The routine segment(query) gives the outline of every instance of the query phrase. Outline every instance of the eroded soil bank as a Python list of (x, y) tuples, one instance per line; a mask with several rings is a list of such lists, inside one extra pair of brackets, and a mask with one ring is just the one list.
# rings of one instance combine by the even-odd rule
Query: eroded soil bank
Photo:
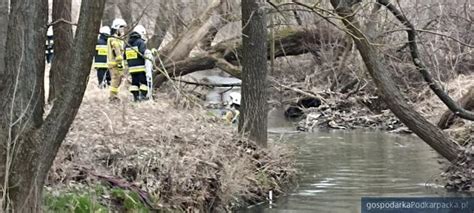
[(46, 203), (48, 210), (61, 211), (82, 208), (86, 210), (108, 210), (167, 209), (194, 211), (215, 211), (230, 210), (236, 207), (251, 204), (265, 200), (270, 190), (278, 196), (292, 181), (295, 175), (292, 149), (278, 143), (271, 143), (267, 149), (259, 149), (253, 144), (238, 137), (233, 127), (198, 106), (189, 107), (192, 103), (183, 99), (177, 100), (167, 95), (159, 94), (155, 102), (132, 103), (127, 100), (128, 94), (126, 90), (121, 91), (123, 103), (109, 104), (107, 91), (97, 89), (94, 84), (90, 83), (82, 105), (74, 123), (58, 155), (49, 175)]

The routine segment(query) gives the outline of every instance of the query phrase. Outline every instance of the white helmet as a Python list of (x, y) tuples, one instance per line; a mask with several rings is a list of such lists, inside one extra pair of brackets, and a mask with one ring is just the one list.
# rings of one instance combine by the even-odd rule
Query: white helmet
[(53, 36), (53, 30), (52, 26), (50, 26), (47, 31), (47, 36)]
[(126, 27), (127, 25), (127, 23), (125, 22), (126, 21), (120, 18), (116, 18), (118, 19), (113, 20), (113, 22), (111, 26), (112, 29), (116, 29), (116, 30), (122, 27)]
[(133, 32), (137, 32), (142, 38), (142, 39), (146, 39), (146, 30), (144, 26), (142, 25), (137, 25), (133, 30)]
[(102, 34), (110, 35), (111, 34), (111, 30), (110, 27), (106, 26), (104, 26), (100, 28), (99, 33)]
[(231, 92), (229, 95), (231, 104), (235, 104), (240, 106), (241, 98), (241, 94), (237, 92)]

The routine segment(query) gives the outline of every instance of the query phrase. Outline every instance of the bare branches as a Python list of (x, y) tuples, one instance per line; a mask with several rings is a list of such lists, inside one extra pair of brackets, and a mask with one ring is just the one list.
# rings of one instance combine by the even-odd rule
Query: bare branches
[(339, 5), (332, 1), (333, 5), (338, 13), (343, 19), (344, 24), (350, 32), (360, 39), (353, 39), (356, 46), (366, 66), (369, 73), (372, 77), (379, 90), (380, 94), (392, 112), (411, 130), (415, 133), (429, 145), (448, 160), (452, 162), (456, 161), (459, 151), (459, 146), (448, 137), (438, 128), (432, 124), (417, 112), (408, 104), (406, 102), (402, 94), (386, 69), (380, 62), (379, 55), (376, 49), (360, 31), (360, 25), (357, 19), (352, 14), (354, 13), (353, 8), (346, 6), (347, 7), (337, 8)]
[(422, 61), (419, 54), (418, 47), (416, 41), (417, 34), (414, 25), (408, 20), (404, 14), (392, 4), (387, 0), (378, 0), (378, 2), (386, 7), (401, 23), (407, 27), (408, 42), (410, 49), (412, 60), (417, 69), (422, 75), (424, 79), (428, 84), (431, 89), (453, 113), (457, 115), (462, 118), (469, 120), (474, 120), (474, 112), (468, 111), (461, 107), (449, 96), (435, 80)]
[(273, 79), (269, 79), (269, 80), (275, 88), (283, 88), (289, 90), (290, 90), (299, 94), (309, 97), (313, 98), (318, 99), (325, 103), (328, 103), (328, 101), (324, 99), (324, 98), (319, 95), (315, 94), (305, 91), (301, 90), (301, 89), (285, 85)]
[(78, 24), (64, 19), (62, 18), (60, 19), (58, 19), (48, 24), (47, 23), (47, 27), (55, 25), (61, 23), (65, 23), (71, 25), (77, 26)]
[[(474, 45), (469, 44), (462, 41), (458, 39), (448, 35), (436, 32), (429, 30), (421, 29), (412, 29), (414, 30), (417, 32), (426, 33), (435, 35), (447, 38), (452, 40), (458, 43), (463, 46), (469, 47), (470, 48), (474, 48)], [(409, 28), (403, 28), (401, 29), (396, 29), (384, 32), (383, 33), (383, 34), (387, 34), (402, 31), (406, 31), (413, 30)], [(402, 49), (401, 47), (400, 49)], [(408, 44), (407, 45), (408, 47)]]

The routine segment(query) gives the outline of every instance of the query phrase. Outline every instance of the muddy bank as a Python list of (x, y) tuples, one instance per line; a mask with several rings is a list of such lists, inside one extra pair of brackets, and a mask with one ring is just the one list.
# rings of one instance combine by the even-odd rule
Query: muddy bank
[(387, 109), (385, 109), (383, 102), (375, 96), (365, 95), (361, 95), (357, 97), (344, 98), (345, 94), (332, 93), (329, 95), (325, 95), (324, 101), (320, 106), (302, 109), (305, 115), (301, 116), (301, 120), (298, 124), (297, 129), (301, 131), (313, 131), (319, 129), (342, 129), (346, 130), (357, 129), (383, 130), (392, 132), (407, 133), (411, 132)]
[(126, 91), (122, 91), (124, 102), (114, 105), (107, 103), (107, 92), (98, 89), (91, 83), (75, 121), (62, 147), (50, 172), (47, 182), (49, 191), (66, 192), (79, 188), (92, 188), (98, 185), (105, 186), (106, 192), (97, 197), (98, 203), (112, 209), (122, 208), (120, 199), (113, 200), (110, 192), (118, 188), (135, 192), (143, 204), (150, 209), (169, 209), (193, 211), (210, 211), (229, 210), (239, 206), (244, 206), (265, 200), (270, 189), (275, 194), (280, 194), (292, 181), (295, 174), (291, 148), (272, 142), (268, 149), (258, 150), (255, 145), (238, 137), (234, 127), (227, 125), (220, 118), (214, 117), (200, 107), (186, 108), (181, 106), (190, 104), (173, 103), (174, 99), (161, 93), (156, 102), (132, 103), (127, 100)]
[[(318, 93), (323, 99), (320, 106), (316, 107), (302, 109), (304, 113), (298, 125), (298, 129), (302, 131), (312, 131), (316, 129), (373, 129), (386, 131), (396, 133), (411, 133), (390, 111), (383, 101), (373, 92), (363, 90), (353, 94), (344, 94), (336, 92), (322, 92)], [(435, 125), (447, 108), (428, 88), (420, 90), (417, 96), (408, 96), (407, 99), (421, 114)], [(473, 140), (472, 135), (474, 135), (473, 128), (473, 122), (457, 118), (454, 121), (451, 128), (446, 130), (458, 143), (464, 144)], [(474, 84), (474, 75), (465, 76), (461, 75), (446, 84), (447, 90), (454, 99), (459, 99), (462, 95), (466, 93), (469, 86)]]

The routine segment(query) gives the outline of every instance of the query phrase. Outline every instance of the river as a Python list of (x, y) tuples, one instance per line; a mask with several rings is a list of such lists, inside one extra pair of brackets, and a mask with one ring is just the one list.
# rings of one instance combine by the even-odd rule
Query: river
[(312, 133), (281, 134), (277, 132), (287, 132), (294, 129), (278, 128), (270, 130), (272, 137), (284, 143), (289, 143), (295, 146), (297, 151), (297, 166), (299, 171), (297, 187), (286, 195), (274, 201), (272, 205), (265, 203), (242, 210), (240, 212), (351, 212), (360, 212), (360, 199), (364, 196), (390, 196), (395, 197), (418, 196), (449, 196), (441, 186), (434, 184), (434, 179), (438, 177), (443, 170), (438, 162), (439, 157), (429, 146), (419, 139), (413, 136), (396, 135), (379, 132), (347, 131), (323, 131)]
[[(267, 202), (238, 211), (251, 213), (262, 212), (272, 213), (277, 212), (287, 213), (314, 212), (329, 212), (333, 213), (360, 212), (360, 203), (361, 197), (368, 196), (378, 197), (383, 196), (402, 197), (413, 196), (450, 196), (443, 187), (435, 184), (435, 180), (442, 172), (441, 166), (438, 162), (439, 156), (425, 143), (416, 137), (408, 135), (398, 135), (381, 132), (347, 131), (322, 131), (310, 133), (296, 132), (296, 128), (283, 117), (283, 109), (274, 109), (269, 112), (269, 128), (270, 138), (277, 143), (288, 143), (297, 149), (296, 159), (298, 172), (298, 186), (287, 194), (273, 201), (271, 205)], [(222, 96), (212, 94), (222, 94), (222, 89), (216, 88), (208, 93), (208, 102), (222, 101)], [(221, 83), (231, 81), (225, 78), (219, 77), (218, 81)]]

